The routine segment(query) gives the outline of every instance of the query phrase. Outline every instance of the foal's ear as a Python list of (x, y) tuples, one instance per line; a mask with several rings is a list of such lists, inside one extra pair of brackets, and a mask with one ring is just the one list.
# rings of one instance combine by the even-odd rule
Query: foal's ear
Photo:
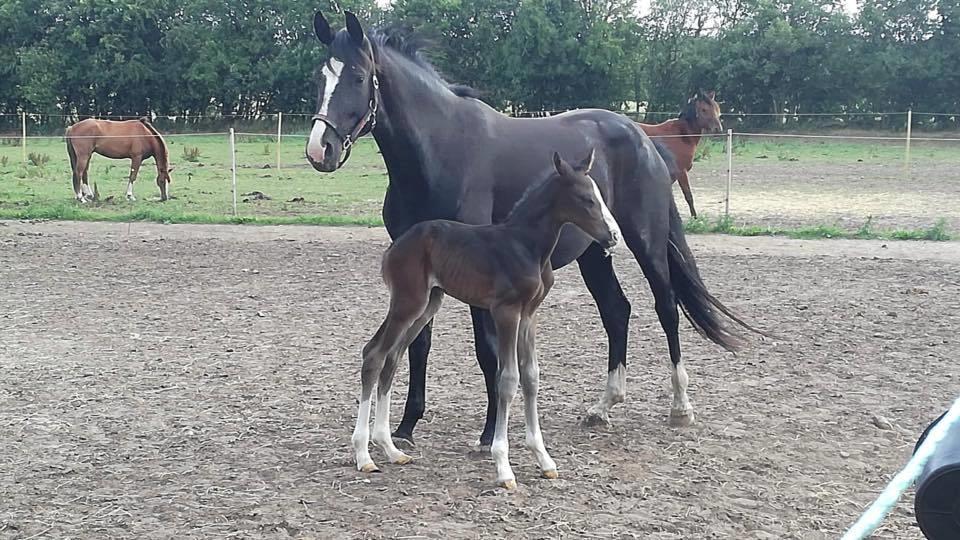
[(364, 32), (361, 24), (355, 15), (352, 12), (346, 11), (344, 13), (346, 21), (346, 27), (350, 36), (357, 45), (363, 45), (364, 41)]
[(715, 100), (716, 92), (714, 91), (709, 91), (705, 93), (705, 96), (710, 100)]
[(588, 174), (592, 168), (595, 160), (595, 148), (591, 148), (590, 153), (584, 160), (574, 167), (575, 170), (583, 174)]
[(564, 177), (571, 175), (573, 171), (569, 164), (564, 161), (560, 156), (558, 152), (554, 152), (553, 159), (554, 165), (557, 173)]
[(314, 23), (314, 27), (317, 38), (322, 43), (329, 46), (333, 41), (334, 35), (327, 21), (321, 12), (315, 12)]

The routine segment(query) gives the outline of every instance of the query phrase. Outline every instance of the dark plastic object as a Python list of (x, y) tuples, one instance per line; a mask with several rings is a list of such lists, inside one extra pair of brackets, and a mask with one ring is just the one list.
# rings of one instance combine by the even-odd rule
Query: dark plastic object
[[(915, 517), (922, 532), (928, 540), (960, 540), (960, 422), (956, 422), (948, 431), (945, 437), (939, 444), (916, 481), (915, 508)], [(925, 429), (915, 446), (914, 453), (918, 449), (931, 430), (946, 415), (946, 411)]]

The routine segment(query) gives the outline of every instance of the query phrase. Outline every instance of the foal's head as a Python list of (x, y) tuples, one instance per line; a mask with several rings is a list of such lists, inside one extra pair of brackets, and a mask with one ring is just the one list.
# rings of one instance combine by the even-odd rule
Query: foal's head
[(720, 119), (721, 114), (719, 105), (715, 100), (715, 91), (706, 92), (700, 89), (694, 96), (689, 99), (687, 104), (680, 114), (680, 118), (684, 119), (700, 131), (708, 133), (718, 133), (724, 131)]
[(579, 164), (571, 165), (565, 161), (555, 152), (553, 157), (557, 175), (551, 182), (553, 202), (553, 214), (560, 221), (576, 225), (607, 250), (618, 245), (622, 237), (620, 228), (603, 199), (597, 183), (589, 175), (595, 156), (595, 150), (591, 150), (590, 155)]
[(379, 104), (378, 86), (373, 48), (360, 22), (351, 12), (345, 12), (346, 28), (337, 32), (333, 31), (322, 13), (317, 12), (314, 21), (314, 27), (317, 39), (329, 49), (330, 56), (319, 68), (317, 111), (313, 118), (313, 126), (305, 149), (306, 157), (316, 170), (323, 172), (331, 172), (339, 168), (349, 147), (362, 135), (372, 131), (374, 125)]

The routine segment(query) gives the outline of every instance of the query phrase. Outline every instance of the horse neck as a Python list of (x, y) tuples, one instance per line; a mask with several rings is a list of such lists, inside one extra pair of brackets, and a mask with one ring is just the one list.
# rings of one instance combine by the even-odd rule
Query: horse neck
[(157, 131), (151, 126), (144, 124), (142, 124), (147, 131), (152, 135), (151, 139), (153, 148), (154, 159), (158, 170), (158, 172), (169, 169), (168, 154), (165, 142)]
[(514, 231), (540, 260), (543, 265), (549, 260), (558, 241), (563, 222), (555, 217), (552, 202), (555, 198), (551, 195), (548, 184), (542, 184), (534, 187), (520, 200), (504, 222), (504, 226)]
[(466, 101), (448, 90), (444, 82), (435, 80), (412, 61), (385, 46), (380, 46), (377, 51), (377, 72), (380, 79), (380, 106), (373, 135), (381, 151), (389, 173), (391, 184), (404, 184), (399, 192), (408, 193), (414, 188), (426, 189), (432, 177), (429, 167), (440, 150), (431, 146), (431, 141), (455, 140), (457, 127), (450, 120), (452, 110), (463, 105)]
[(684, 135), (683, 140), (696, 146), (699, 142), (702, 129), (697, 126), (686, 118), (677, 118), (667, 121), (673, 123), (673, 128), (677, 133), (679, 135)]

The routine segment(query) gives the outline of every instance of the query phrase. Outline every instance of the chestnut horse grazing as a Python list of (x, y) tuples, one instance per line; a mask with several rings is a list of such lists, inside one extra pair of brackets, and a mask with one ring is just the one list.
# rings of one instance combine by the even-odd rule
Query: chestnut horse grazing
[(502, 224), (470, 225), (448, 220), (429, 220), (413, 225), (388, 248), (382, 259), (382, 275), (391, 295), (388, 314), (372, 339), (364, 346), (361, 376), (362, 387), (357, 422), (352, 438), (358, 470), (371, 473), (379, 470), (368, 452), (371, 393), (378, 388), (372, 440), (383, 449), (391, 463), (404, 464), (412, 460), (394, 445), (389, 427), (390, 388), (400, 357), (435, 315), (445, 294), (491, 313), (496, 329), (499, 364), (496, 376), (497, 396), (496, 422), (491, 450), (497, 469), (497, 482), (508, 490), (517, 486), (509, 461), (507, 433), (509, 410), (520, 382), (524, 395), (526, 442), (535, 455), (544, 478), (557, 478), (556, 464), (546, 451), (540, 429), (537, 408), (539, 369), (535, 347), (536, 311), (554, 283), (551, 259), (563, 226), (571, 222), (605, 250), (615, 247), (621, 240), (621, 230), (605, 203), (597, 184), (588, 174), (596, 153), (592, 150), (587, 160), (573, 167), (554, 154), (555, 173), (526, 190)]
[(131, 159), (131, 166), (126, 195), (128, 200), (134, 201), (133, 186), (143, 160), (153, 157), (156, 163), (158, 174), (157, 179), (162, 201), (169, 199), (170, 173), (172, 169), (169, 164), (167, 147), (161, 135), (150, 123), (146, 117), (138, 120), (118, 121), (91, 119), (85, 119), (69, 127), (66, 131), (65, 136), (73, 173), (73, 186), (76, 199), (82, 203), (93, 198), (93, 192), (90, 188), (87, 177), (91, 156), (95, 153), (113, 159)]
[(701, 90), (690, 99), (677, 118), (658, 124), (639, 124), (643, 131), (653, 139), (667, 147), (673, 155), (678, 166), (676, 170), (671, 169), (672, 181), (678, 181), (692, 216), (697, 216), (687, 174), (692, 167), (695, 150), (703, 133), (719, 133), (723, 130), (720, 118), (720, 109), (715, 100), (715, 91), (705, 92)]

